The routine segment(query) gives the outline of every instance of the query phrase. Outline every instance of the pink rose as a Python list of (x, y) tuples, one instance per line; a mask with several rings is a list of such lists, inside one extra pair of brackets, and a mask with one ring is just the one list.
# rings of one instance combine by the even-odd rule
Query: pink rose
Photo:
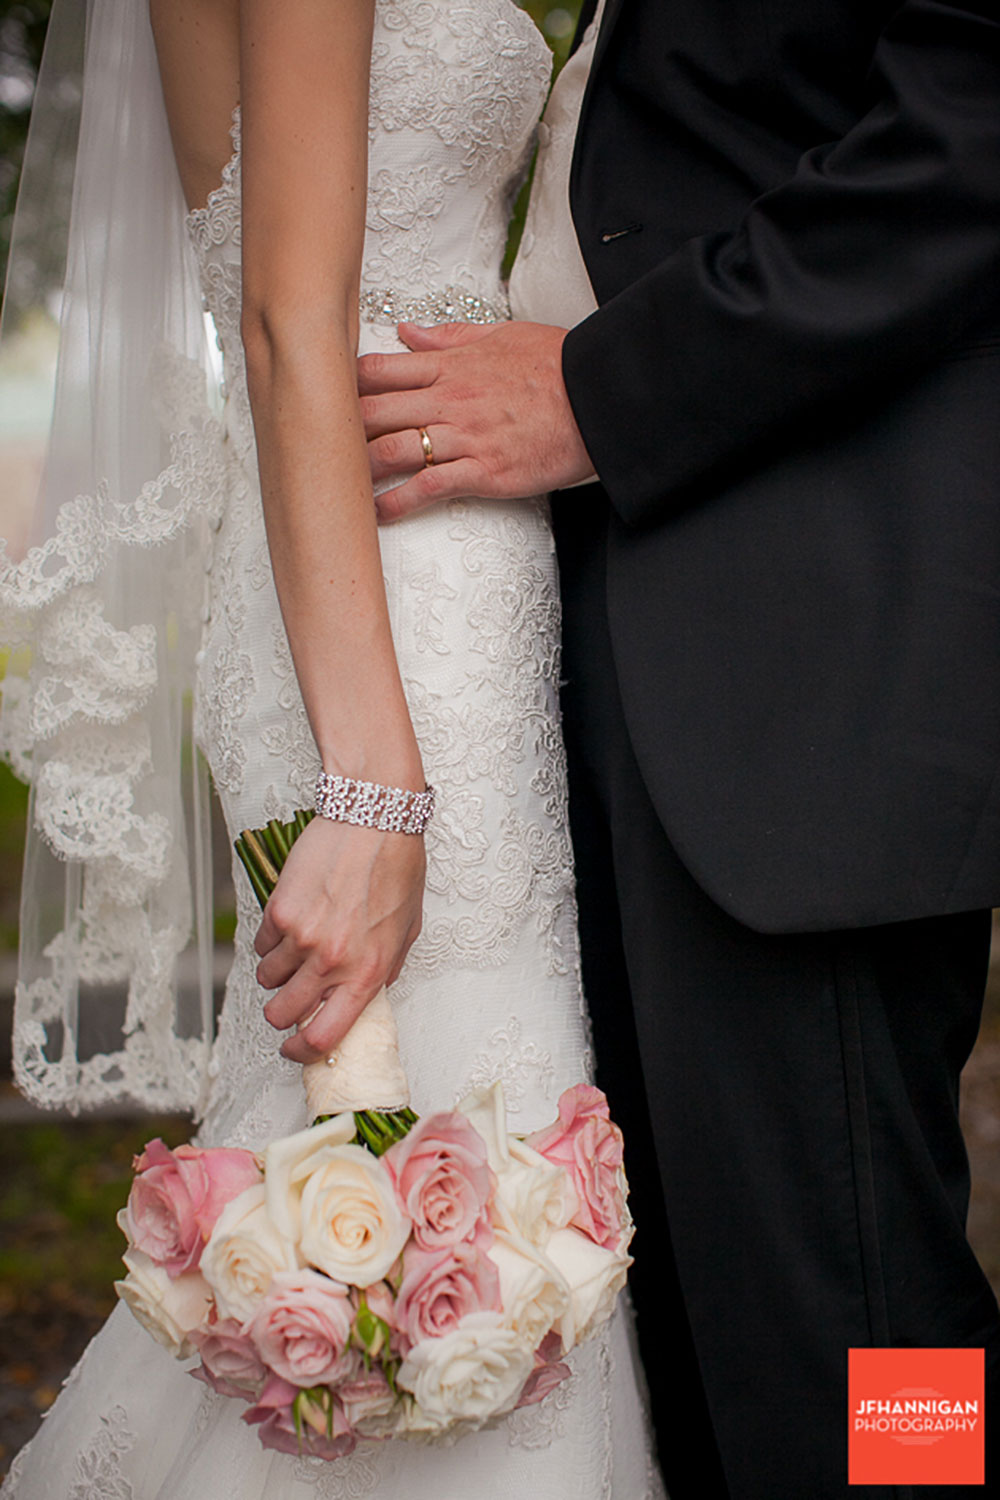
[(351, 1428), (368, 1437), (389, 1436), (395, 1424), (399, 1403), (388, 1383), (386, 1376), (379, 1367), (373, 1366), (369, 1373), (362, 1372), (353, 1380), (338, 1387), (337, 1398), (342, 1405), (345, 1418)]
[(439, 1338), (454, 1330), (462, 1318), (471, 1313), (502, 1311), (499, 1274), (493, 1262), (474, 1244), (463, 1242), (449, 1250), (432, 1253), (413, 1245), (407, 1247), (403, 1255), (404, 1277), (396, 1300), (395, 1313), (400, 1351), (405, 1357), (414, 1346), (429, 1338)]
[(494, 1178), (488, 1163), (485, 1143), (467, 1119), (457, 1112), (438, 1114), (421, 1119), (405, 1137), (386, 1152), (382, 1160), (391, 1173), (400, 1200), (413, 1225), (413, 1236), (424, 1250), (444, 1250), (474, 1237), (485, 1247), (491, 1236), (486, 1209), (493, 1190)]
[(610, 1119), (606, 1097), (598, 1088), (585, 1084), (579, 1084), (563, 1092), (559, 1101), (559, 1118), (556, 1123), (527, 1137), (525, 1142), (549, 1161), (566, 1169), (577, 1198), (576, 1212), (569, 1222), (602, 1247), (619, 1250), (630, 1228), (622, 1190), (623, 1137), (620, 1130)]
[(347, 1287), (312, 1269), (276, 1273), (262, 1303), (248, 1328), (262, 1361), (279, 1376), (299, 1387), (332, 1384), (354, 1375), (360, 1358), (350, 1344), (354, 1311)]
[(535, 1366), (525, 1383), (517, 1403), (518, 1408), (538, 1403), (567, 1378), (571, 1372), (568, 1365), (560, 1361), (562, 1343), (558, 1333), (550, 1332), (535, 1351)]
[(191, 1373), (221, 1394), (250, 1400), (258, 1396), (269, 1374), (259, 1357), (250, 1335), (240, 1323), (232, 1318), (213, 1322), (205, 1329), (196, 1330), (189, 1338), (202, 1359), (202, 1365)]
[[(329, 1460), (349, 1455), (356, 1445), (356, 1439), (335, 1396), (328, 1395), (328, 1407), (321, 1406), (302, 1391), (274, 1375), (266, 1384), (256, 1404), (243, 1413), (242, 1421), (258, 1426), (258, 1437), (264, 1447), (298, 1456), (308, 1456)], [(299, 1418), (301, 1433), (296, 1428), (296, 1411)]]
[(137, 1175), (130, 1192), (125, 1215), (125, 1229), (132, 1243), (175, 1278), (198, 1267), (201, 1253), (224, 1206), (263, 1177), (253, 1152), (224, 1148), (201, 1149), (187, 1144), (170, 1151), (159, 1138), (152, 1140), (133, 1162)]

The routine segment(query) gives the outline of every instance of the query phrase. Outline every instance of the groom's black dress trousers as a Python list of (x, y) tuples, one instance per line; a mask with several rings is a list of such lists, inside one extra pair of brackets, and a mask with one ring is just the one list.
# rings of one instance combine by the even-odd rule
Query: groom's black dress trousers
[(565, 707), (584, 957), (601, 1077), (627, 1130), (638, 1227), (634, 1288), (660, 1443), (675, 1499), (816, 1500), (866, 1492), (847, 1488), (847, 1349), (867, 1345), (985, 1346), (995, 1409), (1000, 1342), (996, 1305), (963, 1237), (969, 1180), (957, 1119), (957, 1076), (978, 1028), (991, 905), (1000, 902), (1000, 12), (999, 0), (609, 0), (580, 124), (571, 185), (573, 218), (601, 310), (566, 338), (566, 387), (603, 486), (558, 496), (554, 508), (565, 604)]

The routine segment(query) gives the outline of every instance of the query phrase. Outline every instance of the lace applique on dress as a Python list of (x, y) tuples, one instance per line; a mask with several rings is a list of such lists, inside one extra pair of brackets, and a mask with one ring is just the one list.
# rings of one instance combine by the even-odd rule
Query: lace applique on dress
[[(431, 288), (444, 269), (448, 280), (476, 285), (478, 261), (492, 274), (497, 244), (503, 245), (511, 202), (526, 164), (534, 125), (548, 87), (552, 62), (527, 17), (507, 0), (482, 0), (477, 4), (438, 4), (425, 0), (380, 0), (373, 48), (370, 127), (373, 151), (382, 138), (390, 157), (389, 139), (420, 137), (413, 162), (379, 168), (372, 174), (364, 273), (364, 284)], [(468, 259), (460, 268), (454, 264), (455, 245), (463, 246)], [(445, 264), (438, 249), (448, 245), (449, 262)]]
[(77, 1456), (75, 1480), (65, 1500), (136, 1500), (133, 1488), (123, 1472), (121, 1460), (135, 1447), (135, 1435), (128, 1429), (126, 1412), (122, 1406), (115, 1406), (107, 1415), (101, 1417), (101, 1424), (88, 1447)]
[[(364, 1500), (375, 1492), (385, 1477), (381, 1451), (361, 1449), (354, 1454), (349, 1463), (326, 1463), (316, 1460), (298, 1460), (294, 1466), (294, 1477), (313, 1488), (316, 1500)], [(405, 1495), (405, 1485), (400, 1491)]]
[(504, 1026), (496, 1028), (490, 1035), (463, 1087), (456, 1096), (456, 1101), (473, 1089), (486, 1088), (498, 1081), (502, 1083), (508, 1113), (514, 1115), (520, 1112), (525, 1096), (531, 1086), (548, 1100), (554, 1097), (555, 1070), (551, 1053), (532, 1038), (524, 1038), (520, 1017), (512, 1016)]
[(515, 1411), (506, 1422), (509, 1446), (522, 1448), (529, 1451), (547, 1448), (555, 1441), (564, 1437), (566, 1432), (565, 1416), (570, 1409), (577, 1393), (578, 1377), (571, 1375), (541, 1402)]
[(457, 591), (444, 581), (439, 564), (435, 560), (426, 568), (408, 578), (407, 586), (414, 596), (414, 633), (418, 652), (430, 651), (446, 656), (451, 650), (444, 627), (444, 613), (441, 606), (455, 599)]

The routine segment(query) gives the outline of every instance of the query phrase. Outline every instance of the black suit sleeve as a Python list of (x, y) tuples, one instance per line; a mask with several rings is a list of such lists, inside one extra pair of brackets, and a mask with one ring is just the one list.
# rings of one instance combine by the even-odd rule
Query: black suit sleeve
[(997, 0), (970, 0), (963, 4), (908, 0), (882, 33), (872, 66), (872, 107), (842, 139), (807, 152), (791, 179), (755, 201), (736, 231), (692, 239), (571, 332), (565, 343), (564, 370), (569, 396), (595, 467), (620, 516), (631, 525), (653, 522), (807, 435), (848, 419), (926, 368), (1000, 307), (1000, 7)]

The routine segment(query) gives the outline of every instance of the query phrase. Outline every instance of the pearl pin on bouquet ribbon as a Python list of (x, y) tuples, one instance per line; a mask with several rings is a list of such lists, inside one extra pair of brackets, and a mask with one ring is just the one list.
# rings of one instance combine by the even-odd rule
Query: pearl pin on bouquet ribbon
[(384, 986), (363, 1011), (337, 1048), (324, 1059), (304, 1066), (303, 1079), (311, 1118), (348, 1111), (376, 1110), (381, 1113), (397, 1112), (409, 1106), (409, 1090), (399, 1051), (396, 1021)]

